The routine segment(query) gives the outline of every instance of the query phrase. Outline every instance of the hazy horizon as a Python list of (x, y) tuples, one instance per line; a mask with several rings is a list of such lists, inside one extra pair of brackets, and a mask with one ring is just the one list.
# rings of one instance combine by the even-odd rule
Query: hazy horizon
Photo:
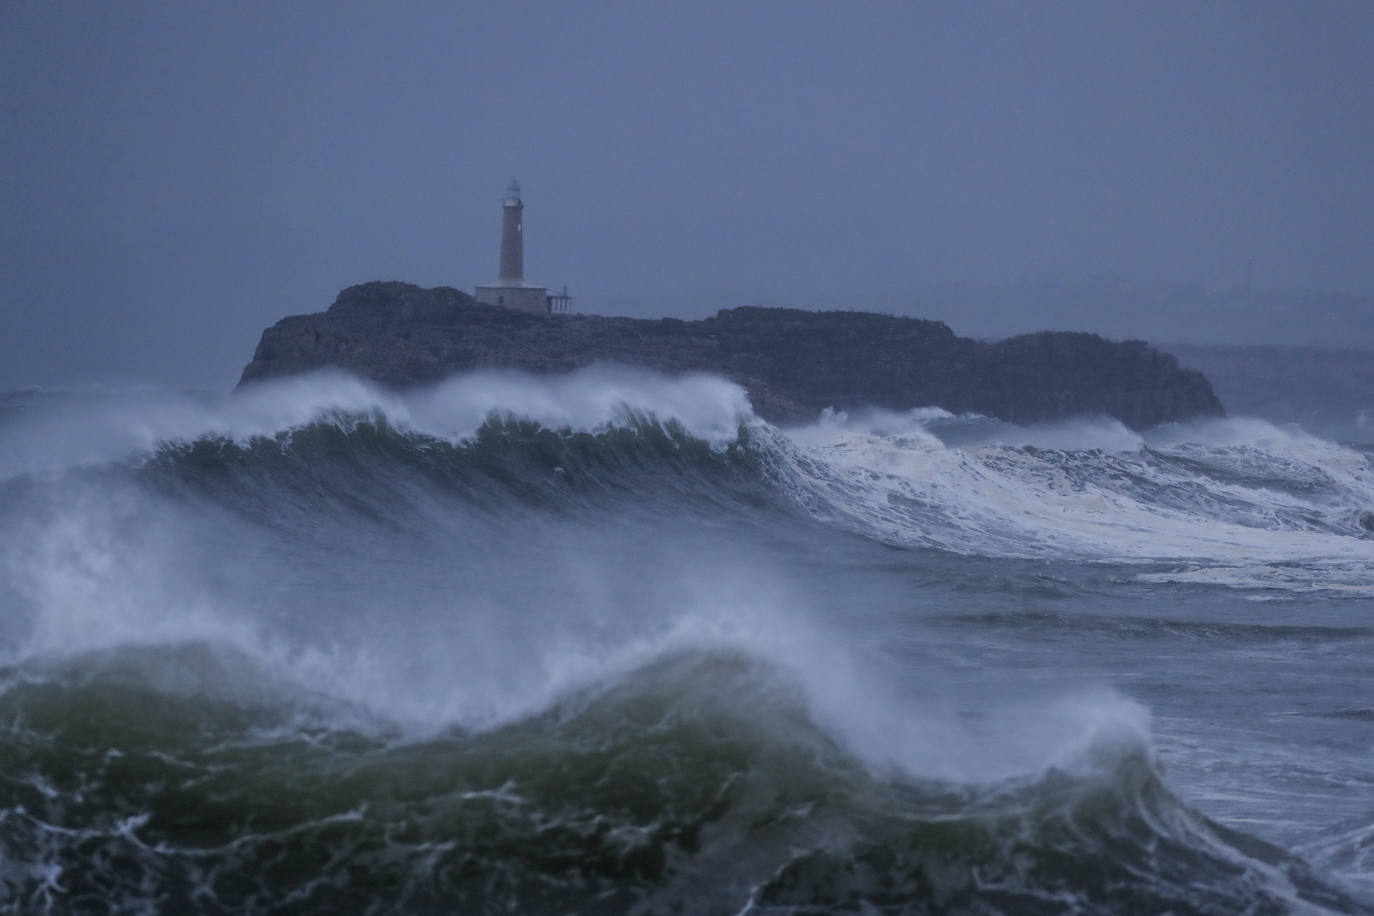
[[(0, 353), (0, 388), (125, 380), (228, 389), (265, 328), (286, 315), (324, 310), (342, 287), (379, 278), (470, 289), (496, 274), (500, 195), (512, 176), (523, 182), (527, 207), (526, 277), (570, 288), (581, 311), (692, 317), (745, 301), (802, 307), (865, 307), (946, 320), (960, 335), (989, 336), (1060, 326), (1165, 342), (1234, 340), (1374, 346), (1374, 319), (1374, 172), (1366, 163), (1374, 116), (1373, 6), (1359, 3), (1162, 3), (1139, 8), (1086, 3), (872, 4), (862, 14), (828, 4), (660, 6), (418, 3), (395, 9), (366, 3), (180, 5), (16, 2), (0, 8), (0, 182), (6, 211), (1, 259), (7, 331)], [(1155, 285), (1197, 290), (1201, 299), (1091, 298), (1091, 283), (1115, 274), (1135, 290)], [(1085, 294), (1082, 302), (1006, 298), (1026, 278), (1051, 278)], [(1345, 295), (1332, 309), (1302, 291)], [(983, 296), (935, 296), (954, 283)]]

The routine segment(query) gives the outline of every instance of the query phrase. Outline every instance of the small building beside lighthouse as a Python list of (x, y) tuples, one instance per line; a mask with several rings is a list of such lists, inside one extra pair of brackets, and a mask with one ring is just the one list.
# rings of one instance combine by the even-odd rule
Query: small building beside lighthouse
[(561, 294), (549, 295), (547, 288), (526, 283), (523, 277), (523, 204), (518, 181), (513, 180), (508, 187), (502, 206), (502, 231), (500, 247), (500, 271), (497, 283), (475, 287), (475, 297), (479, 303), (503, 306), (537, 314), (546, 315), (553, 311), (565, 311), (570, 300), (565, 288)]

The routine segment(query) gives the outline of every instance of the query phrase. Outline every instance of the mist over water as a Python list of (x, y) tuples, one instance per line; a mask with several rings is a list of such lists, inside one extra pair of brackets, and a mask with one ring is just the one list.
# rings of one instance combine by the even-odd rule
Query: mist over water
[(405, 912), (879, 912), (1366, 911), (1370, 784), (1367, 697), (1374, 482), (1367, 451), (1249, 418), (1167, 427), (1139, 434), (1097, 419), (1029, 429), (935, 410), (824, 415), (815, 425), (781, 430), (755, 418), (741, 389), (708, 375), (671, 378), (608, 366), (554, 378), (482, 372), (401, 396), (338, 373), (267, 383), (222, 400), (154, 390), (8, 395), (0, 422), (0, 713), (8, 733), (0, 769), (0, 901), (15, 913), (85, 908)]

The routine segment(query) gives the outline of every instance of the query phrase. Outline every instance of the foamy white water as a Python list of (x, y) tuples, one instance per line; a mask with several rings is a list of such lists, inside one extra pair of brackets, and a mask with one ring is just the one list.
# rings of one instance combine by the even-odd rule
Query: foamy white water
[[(402, 395), (333, 374), (262, 385), (225, 400), (146, 391), (36, 401), (0, 421), (0, 570), (0, 717), (13, 725), (0, 797), (0, 894), (55, 913), (97, 884), (134, 909), (159, 899), (242, 909), (292, 893), (323, 908), (347, 908), (354, 875), (414, 910), (474, 907), (495, 881), (522, 912), (610, 899), (715, 912), (827, 909), (844, 888), (877, 907), (894, 886), (1016, 912), (1048, 899), (1078, 911), (1230, 911), (1260, 901), (1277, 911), (1362, 912), (1368, 858), (1359, 821), (1374, 779), (1367, 752), (1371, 482), (1367, 452), (1245, 418), (1135, 433), (1104, 419), (1025, 429), (935, 410), (826, 416), (813, 425), (781, 431), (755, 418), (740, 387), (706, 376), (677, 379), (604, 367), (559, 379), (484, 372)], [(1312, 858), (1312, 866), (1217, 830), (1209, 819)], [(996, 899), (968, 875), (1000, 875)], [(1112, 875), (1109, 895), (1087, 875)], [(84, 842), (118, 854), (91, 858)]]

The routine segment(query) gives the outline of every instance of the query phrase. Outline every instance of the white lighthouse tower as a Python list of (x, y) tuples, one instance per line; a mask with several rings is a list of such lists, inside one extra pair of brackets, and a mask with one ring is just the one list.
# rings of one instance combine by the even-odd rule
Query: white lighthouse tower
[(493, 284), (476, 286), (475, 297), (482, 304), (498, 305), (543, 315), (551, 312), (551, 303), (546, 288), (527, 284), (523, 278), (523, 205), (518, 181), (512, 180), (503, 201), (503, 210), (499, 280)]

